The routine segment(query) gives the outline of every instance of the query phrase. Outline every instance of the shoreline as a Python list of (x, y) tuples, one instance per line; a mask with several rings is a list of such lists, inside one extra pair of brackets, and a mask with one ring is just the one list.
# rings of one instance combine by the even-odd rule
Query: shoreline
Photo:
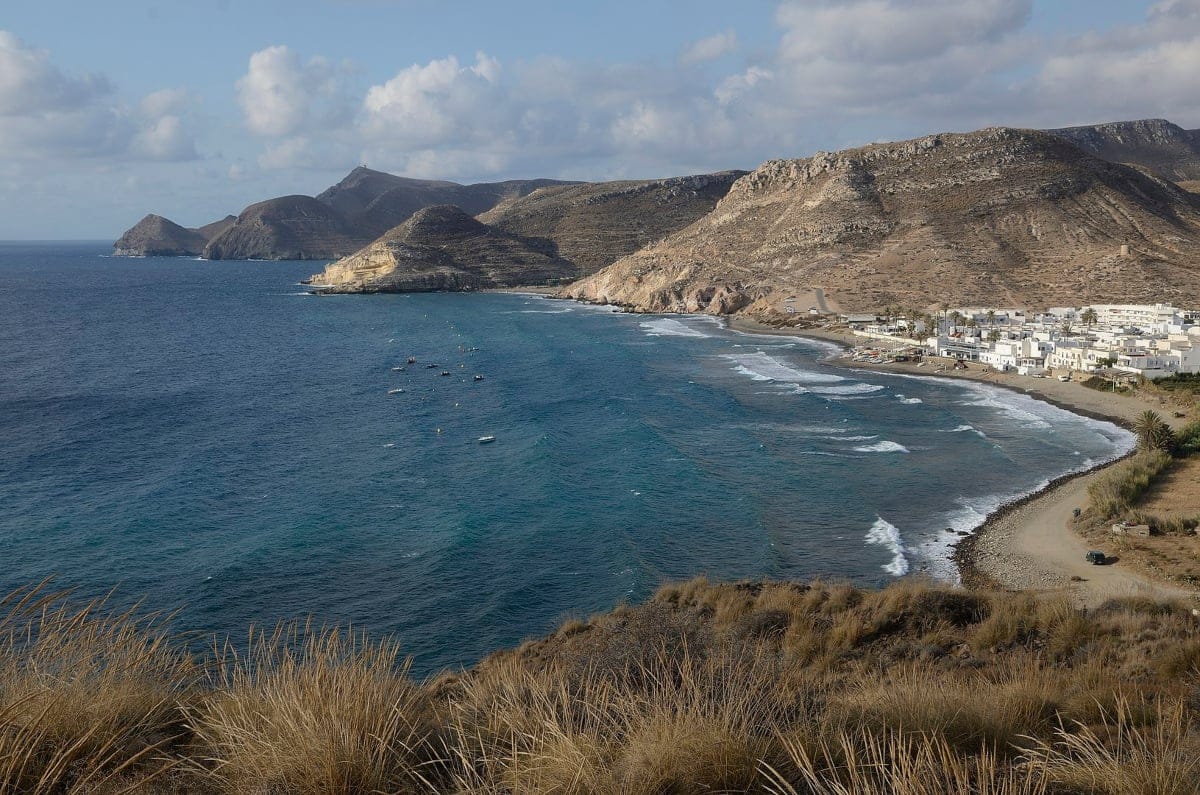
[[(1090, 608), (1115, 595), (1150, 594), (1166, 598), (1186, 598), (1198, 595), (1162, 580), (1112, 566), (1091, 567), (1083, 561), (1084, 540), (1073, 532), (1061, 515), (1077, 506), (1067, 504), (1086, 496), (1086, 486), (1096, 475), (1133, 455), (1131, 451), (1079, 471), (1064, 473), (1033, 492), (1010, 499), (988, 514), (982, 523), (952, 545), (950, 557), (965, 587), (994, 587), (1068, 592), (1075, 604)], [(805, 338), (838, 344), (844, 353), (825, 360), (834, 367), (983, 383), (1029, 396), (1071, 413), (1128, 429), (1136, 413), (1150, 407), (1145, 401), (1124, 397), (1082, 394), (1088, 401), (1072, 401), (1064, 391), (1088, 389), (1080, 385), (1050, 381), (1029, 384), (1005, 383), (978, 367), (975, 371), (933, 373), (908, 363), (884, 365), (847, 361), (844, 352), (857, 344), (865, 344), (870, 340), (852, 334), (811, 328), (775, 328), (747, 318), (726, 317), (726, 328), (744, 333)]]

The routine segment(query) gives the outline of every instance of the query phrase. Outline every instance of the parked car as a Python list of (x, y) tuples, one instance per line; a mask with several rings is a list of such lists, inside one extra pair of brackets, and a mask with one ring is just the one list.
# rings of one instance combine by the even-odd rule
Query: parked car
[(1094, 550), (1089, 550), (1085, 556), (1086, 560), (1094, 565), (1103, 565), (1106, 561), (1106, 555), (1102, 551)]

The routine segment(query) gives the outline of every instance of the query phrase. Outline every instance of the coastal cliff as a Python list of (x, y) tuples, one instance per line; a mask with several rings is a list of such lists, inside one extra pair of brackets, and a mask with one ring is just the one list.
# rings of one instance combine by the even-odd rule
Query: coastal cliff
[(553, 244), (548, 241), (527, 238), (487, 226), (454, 205), (446, 205), (421, 209), (406, 221), (358, 252), (332, 263), (324, 271), (309, 278), (318, 293), (416, 292), (486, 288), (557, 282), (580, 275), (575, 265), (555, 255)]
[(786, 297), (818, 286), (844, 309), (872, 308), (894, 303), (924, 307), (932, 302), (931, 284), (939, 302), (1037, 306), (1086, 300), (1200, 302), (1200, 200), (1171, 182), (1136, 169), (1098, 159), (1057, 136), (1030, 130), (993, 128), (965, 134), (948, 134), (817, 155), (806, 159), (769, 161), (736, 182), (711, 213), (690, 226), (562, 290), (564, 296), (645, 311), (731, 312), (770, 313), (779, 311)]
[(114, 256), (199, 256), (212, 238), (220, 234), (237, 220), (233, 215), (198, 228), (186, 228), (158, 215), (151, 214), (146, 216), (114, 243)]

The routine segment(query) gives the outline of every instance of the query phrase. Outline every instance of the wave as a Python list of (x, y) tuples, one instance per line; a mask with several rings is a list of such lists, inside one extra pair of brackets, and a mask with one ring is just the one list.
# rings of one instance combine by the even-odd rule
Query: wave
[(891, 560), (882, 566), (885, 571), (899, 578), (909, 572), (909, 564), (899, 530), (881, 517), (877, 516), (877, 520), (869, 530), (866, 536), (867, 543), (884, 547), (894, 555)]
[(896, 452), (907, 453), (911, 452), (907, 448), (900, 444), (889, 440), (884, 440), (877, 443), (870, 445), (857, 446), (852, 449), (857, 452)]
[(528, 310), (518, 310), (514, 313), (525, 314), (559, 314), (568, 313), (572, 311), (570, 308), (561, 308), (563, 309), (543, 310), (538, 310), (534, 309)]
[(910, 405), (923, 404), (923, 399), (914, 397), (912, 398), (907, 398), (905, 395), (897, 393), (896, 397), (901, 403)]
[(830, 384), (846, 381), (844, 377), (831, 374), (803, 370), (790, 366), (762, 351), (751, 353), (723, 354), (722, 357), (735, 363), (735, 371), (759, 381), (768, 381), (797, 384)]
[(670, 336), (704, 338), (712, 336), (678, 320), (670, 318), (663, 318), (650, 321), (641, 322), (639, 326), (650, 336)]
[(821, 387), (815, 387), (811, 389), (812, 392), (823, 395), (864, 395), (878, 392), (886, 388), (881, 385), (862, 383), (854, 383), (856, 384)]

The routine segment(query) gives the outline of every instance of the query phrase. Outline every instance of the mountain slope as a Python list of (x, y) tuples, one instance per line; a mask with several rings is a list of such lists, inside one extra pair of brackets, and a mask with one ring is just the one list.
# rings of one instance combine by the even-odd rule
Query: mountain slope
[(542, 187), (575, 184), (555, 180), (537, 179), (461, 185), (455, 182), (409, 179), (359, 166), (338, 183), (314, 197), (292, 195), (270, 199), (250, 205), (242, 213), (191, 232), (199, 232), (201, 240), (164, 225), (150, 215), (124, 234), (114, 249), (116, 255), (145, 255), (152, 249), (158, 253), (201, 254), (210, 259), (330, 259), (352, 253), (411, 216), (420, 208), (454, 203), (472, 215), (488, 210), (499, 202), (522, 196)]
[(407, 220), (362, 250), (331, 264), (322, 272), (311, 277), (310, 282), (322, 293), (403, 292), (473, 289), (559, 281), (578, 276), (580, 272), (573, 264), (556, 256), (551, 243), (526, 238), (481, 224), (457, 206), (443, 205), (419, 210)]
[[(563, 290), (567, 296), (652, 310), (780, 312), (784, 296), (819, 286), (845, 309), (874, 308), (895, 302), (918, 307), (966, 303), (1041, 306), (1087, 300), (1200, 302), (1200, 199), (1172, 184), (1132, 168), (1099, 160), (1060, 138), (1038, 131), (999, 128), (872, 146), (798, 160), (770, 161), (737, 181), (713, 212), (667, 239), (635, 253)], [(1122, 244), (1130, 247), (1129, 257), (1119, 256)]]
[(1140, 166), (1175, 182), (1200, 181), (1200, 130), (1188, 131), (1164, 119), (1147, 119), (1059, 129), (1047, 131), (1071, 142), (1090, 153), (1107, 160)]
[(114, 256), (199, 256), (209, 240), (230, 225), (235, 219), (231, 216), (196, 229), (183, 227), (159, 215), (149, 214), (128, 230), (114, 244)]
[(576, 184), (547, 187), (501, 203), (479, 217), (481, 221), (513, 233), (555, 241), (561, 256), (577, 264), (583, 273), (593, 272), (636, 250), (686, 226), (711, 211), (743, 171), (727, 171), (713, 174), (655, 180)]

